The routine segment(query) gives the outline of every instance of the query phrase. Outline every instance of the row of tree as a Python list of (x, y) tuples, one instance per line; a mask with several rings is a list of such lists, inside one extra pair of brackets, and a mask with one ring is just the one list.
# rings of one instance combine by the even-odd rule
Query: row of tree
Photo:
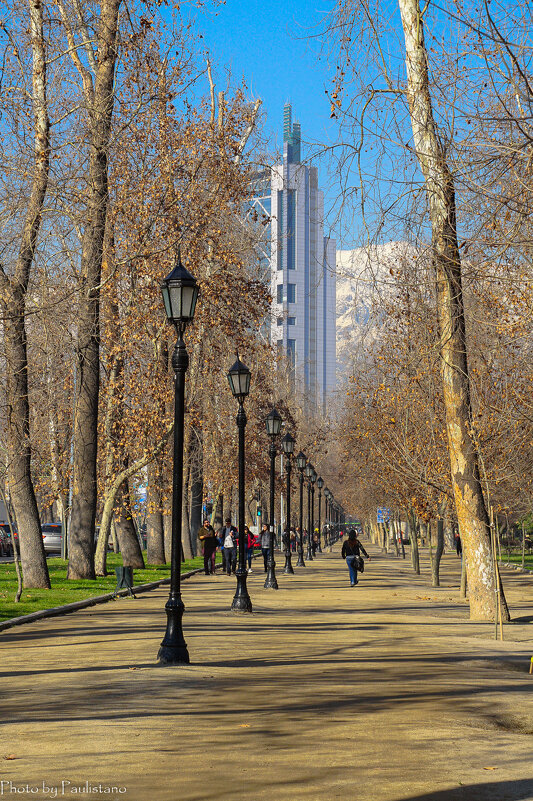
[(441, 520), (458, 523), (467, 564), (471, 617), (493, 620), (500, 587), (491, 544), (491, 507), (523, 513), (531, 509), (533, 446), (531, 406), (531, 271), (530, 244), (532, 83), (529, 4), (505, 6), (451, 3), (444, 9), (412, 0), (400, 0), (390, 16), (370, 0), (354, 3), (349, 0), (338, 4), (332, 29), (339, 65), (330, 98), (341, 128), (341, 171), (351, 170), (370, 249), (393, 227), (405, 231), (405, 242), (388, 268), (387, 288), (375, 313), (376, 331), (363, 358), (355, 358), (340, 432), (346, 453), (357, 457), (344, 460), (346, 503), (368, 515), (378, 503), (419, 517), (422, 521)]
[[(243, 88), (217, 92), (210, 62), (200, 59), (194, 26), (176, 12), (163, 18), (152, 5), (111, 0), (92, 3), (75, 0), (14, 0), (4, 5), (0, 36), (3, 53), (1, 103), (3, 246), (0, 280), (5, 399), (3, 413), (5, 485), (18, 530), (25, 586), (50, 587), (41, 533), (41, 519), (58, 516), (69, 533), (69, 578), (92, 578), (106, 571), (107, 540), (113, 527), (127, 563), (141, 566), (143, 559), (132, 521), (132, 489), (135, 482), (147, 486), (148, 561), (159, 564), (169, 558), (173, 378), (170, 363), (175, 337), (164, 317), (159, 285), (181, 251), (183, 261), (200, 283), (200, 296), (195, 319), (186, 334), (191, 364), (187, 375), (185, 465), (184, 550), (190, 556), (205, 494), (229, 497), (236, 472), (236, 408), (225, 377), (237, 349), (253, 372), (253, 390), (248, 403), (248, 481), (251, 495), (268, 466), (264, 418), (275, 401), (295, 436), (302, 415), (293, 399), (291, 385), (276, 370), (265, 322), (270, 312), (270, 278), (261, 273), (255, 250), (257, 228), (244, 222), (250, 190), (251, 155), (259, 146), (259, 102), (247, 102)], [(95, 521), (101, 525), (95, 556)]]

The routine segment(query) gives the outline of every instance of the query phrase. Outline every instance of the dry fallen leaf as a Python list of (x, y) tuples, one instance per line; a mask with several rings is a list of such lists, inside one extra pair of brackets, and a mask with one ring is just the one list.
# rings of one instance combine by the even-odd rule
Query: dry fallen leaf
[(489, 767), (485, 767), (482, 769), (487, 770), (495, 770), (498, 768), (493, 766), (487, 766)]
[(20, 758), (21, 757), (18, 757), (14, 754), (7, 754), (9, 755), (4, 755), (4, 759), (7, 760), (12, 760)]
[(248, 728), (251, 726), (248, 724), (239, 724), (238, 728)]

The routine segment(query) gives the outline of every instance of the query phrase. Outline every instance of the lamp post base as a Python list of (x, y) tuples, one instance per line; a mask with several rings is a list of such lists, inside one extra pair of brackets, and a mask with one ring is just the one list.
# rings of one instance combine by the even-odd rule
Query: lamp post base
[(292, 552), (288, 551), (286, 553), (284, 569), (284, 574), (294, 574), (294, 570), (292, 566), (292, 562), (291, 553)]
[(264, 589), (279, 589), (275, 573), (275, 564), (273, 561), (267, 563), (267, 573), (264, 585)]
[(165, 607), (167, 615), (167, 629), (158, 653), (158, 660), (160, 665), (168, 665), (189, 664), (190, 660), (186, 643), (184, 639), (182, 627), (182, 620), (184, 609), (184, 605), (182, 601), (169, 600)]
[(298, 558), (297, 562), (296, 567), (305, 567), (305, 563), (303, 557), (303, 551), (301, 548), (298, 552)]
[(250, 613), (252, 612), (252, 603), (247, 590), (246, 575), (247, 577), (246, 571), (243, 573), (238, 569), (236, 573), (237, 583), (236, 592), (231, 605), (231, 610), (239, 612)]

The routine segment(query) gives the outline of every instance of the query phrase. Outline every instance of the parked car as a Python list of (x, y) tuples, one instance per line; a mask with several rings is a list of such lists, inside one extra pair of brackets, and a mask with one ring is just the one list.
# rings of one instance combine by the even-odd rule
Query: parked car
[[(13, 556), (13, 546), (12, 544), (10, 528), (8, 523), (0, 523), (0, 556)], [(18, 536), (16, 528), (13, 533), (18, 552)]]
[(62, 526), (60, 522), (55, 524), (43, 524), (41, 528), (42, 530), (42, 536), (45, 553), (61, 553), (62, 531)]

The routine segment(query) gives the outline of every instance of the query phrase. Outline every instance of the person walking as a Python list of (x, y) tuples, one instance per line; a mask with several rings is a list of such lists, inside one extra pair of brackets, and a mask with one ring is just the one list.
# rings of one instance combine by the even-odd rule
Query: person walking
[(224, 552), (224, 568), (227, 574), (230, 575), (236, 571), (237, 547), (237, 529), (231, 525), (231, 519), (226, 517), (225, 525), (222, 531), (222, 537)]
[(204, 519), (203, 525), (198, 532), (198, 539), (200, 540), (204, 561), (204, 570), (206, 575), (214, 574), (215, 570), (215, 564), (216, 550), (218, 545), (218, 541), (215, 532), (208, 519)]
[(246, 557), (248, 566), (247, 571), (249, 573), (253, 572), (252, 569), (252, 561), (254, 548), (255, 538), (247, 525), (245, 525), (244, 529), (245, 539)]
[(342, 543), (341, 557), (346, 561), (349, 571), (351, 586), (355, 586), (358, 582), (357, 572), (358, 560), (361, 559), (361, 551), (370, 562), (371, 558), (367, 553), (362, 544), (358, 539), (355, 530), (351, 530), (348, 535), (348, 539)]
[(263, 522), (261, 531), (259, 537), (259, 542), (261, 549), (264, 561), (264, 571), (266, 574), (268, 567), (268, 557), (269, 551), (270, 535), (268, 525)]

